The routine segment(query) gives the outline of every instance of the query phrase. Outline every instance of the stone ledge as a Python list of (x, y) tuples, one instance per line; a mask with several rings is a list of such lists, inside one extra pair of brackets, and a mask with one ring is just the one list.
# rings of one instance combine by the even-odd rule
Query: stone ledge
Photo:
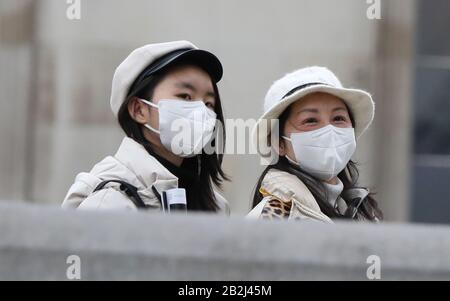
[(0, 280), (67, 280), (66, 273), (68, 266), (66, 260), (69, 255), (78, 255), (81, 260), (81, 280), (367, 280), (366, 271), (370, 264), (365, 263), (369, 255), (378, 255), (381, 261), (381, 280), (425, 280), (450, 279), (450, 227), (401, 224), (385, 224), (379, 225), (347, 223), (339, 223), (333, 226), (316, 223), (250, 221), (242, 218), (228, 218), (197, 214), (186, 216), (181, 215), (165, 216), (153, 213), (67, 211), (55, 207), (8, 203), (0, 203)]

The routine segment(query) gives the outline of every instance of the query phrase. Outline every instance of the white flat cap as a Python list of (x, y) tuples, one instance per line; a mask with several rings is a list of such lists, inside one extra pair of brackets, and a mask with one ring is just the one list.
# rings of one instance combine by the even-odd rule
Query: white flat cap
[(221, 64), (217, 57), (207, 51), (198, 49), (195, 45), (188, 41), (174, 41), (165, 43), (149, 44), (134, 50), (128, 56), (116, 69), (113, 77), (110, 103), (113, 114), (117, 117), (120, 108), (125, 101), (127, 97), (131, 87), (138, 77), (142, 79), (151, 74), (182, 58), (189, 59), (204, 68), (210, 75), (213, 80), (217, 82), (221, 79), (223, 71)]

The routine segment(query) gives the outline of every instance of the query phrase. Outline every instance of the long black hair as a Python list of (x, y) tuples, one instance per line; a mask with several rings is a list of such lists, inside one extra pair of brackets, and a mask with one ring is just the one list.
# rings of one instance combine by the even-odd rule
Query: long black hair
[[(223, 180), (230, 180), (221, 167), (225, 145), (225, 128), (221, 127), (222, 132), (219, 135), (222, 141), (218, 144), (214, 139), (211, 144), (215, 151), (210, 154), (203, 152), (196, 156), (200, 163), (200, 171), (196, 168), (192, 168), (192, 176), (196, 178), (190, 187), (186, 187), (188, 200), (187, 204), (188, 210), (209, 211), (217, 211), (219, 208), (214, 191), (214, 185), (220, 189)], [(151, 155), (155, 155), (150, 142), (144, 137), (142, 126), (131, 117), (128, 110), (128, 104), (136, 97), (144, 99), (152, 99), (154, 91), (156, 87), (174, 67), (178, 67), (182, 64), (178, 64), (174, 66), (168, 66), (133, 84), (128, 94), (126, 101), (122, 104), (118, 114), (118, 120), (121, 127), (127, 136), (131, 138), (144, 147)], [(217, 116), (217, 121), (224, 125), (224, 117), (217, 85), (211, 77), (211, 80), (215, 95), (215, 106), (214, 110)], [(218, 151), (214, 145), (219, 145), (224, 148)], [(184, 62), (183, 65), (189, 65), (189, 62)]]
[[(272, 169), (284, 171), (296, 176), (299, 180), (303, 182), (312, 194), (317, 202), (322, 212), (330, 218), (343, 219), (348, 219), (353, 217), (341, 214), (327, 201), (327, 191), (325, 186), (322, 182), (311, 175), (290, 163), (284, 155), (274, 164), (267, 166), (259, 178), (255, 188), (252, 207), (255, 207), (264, 198), (259, 191), (263, 180), (267, 173)], [(354, 218), (359, 218), (359, 216), (371, 221), (382, 220), (383, 215), (376, 202), (373, 193), (369, 193), (359, 206), (357, 214)], [(354, 161), (349, 161), (344, 170), (339, 173), (338, 178), (343, 182), (343, 192), (354, 188), (358, 188), (358, 183), (359, 173), (357, 165)], [(291, 111), (292, 104), (279, 116), (279, 129), (280, 133), (279, 137), (282, 137), (283, 129)], [(348, 110), (352, 124), (355, 124), (350, 110)], [(345, 192), (340, 195), (345, 201)]]

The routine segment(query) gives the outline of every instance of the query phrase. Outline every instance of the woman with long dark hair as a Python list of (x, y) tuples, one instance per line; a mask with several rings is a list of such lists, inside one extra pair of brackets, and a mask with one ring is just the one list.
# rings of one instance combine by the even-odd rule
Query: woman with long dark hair
[(167, 212), (179, 209), (229, 213), (228, 203), (216, 190), (227, 177), (221, 168), (225, 136), (224, 127), (216, 127), (216, 123), (223, 124), (224, 120), (217, 82), (222, 78), (222, 67), (220, 61), (212, 53), (199, 49), (189, 41), (177, 41), (168, 43), (152, 44), (134, 50), (117, 68), (112, 82), (111, 108), (126, 136), (115, 156), (109, 156), (94, 166), (91, 172), (78, 174), (63, 203), (64, 208), (109, 209), (161, 209)]
[[(336, 76), (328, 69), (321, 67), (308, 67), (288, 74), (273, 84), (266, 95), (264, 108), (265, 112), (257, 124), (253, 133), (259, 149), (269, 148), (276, 153), (275, 160), (268, 165), (258, 180), (254, 194), (252, 208), (249, 217), (272, 219), (316, 220), (331, 223), (333, 219), (367, 220), (377, 222), (384, 218), (373, 196), (367, 188), (358, 186), (358, 169), (356, 163), (351, 160), (356, 148), (357, 140), (371, 124), (374, 116), (374, 104), (370, 95), (362, 90), (344, 88)], [(267, 124), (278, 119), (278, 123)]]

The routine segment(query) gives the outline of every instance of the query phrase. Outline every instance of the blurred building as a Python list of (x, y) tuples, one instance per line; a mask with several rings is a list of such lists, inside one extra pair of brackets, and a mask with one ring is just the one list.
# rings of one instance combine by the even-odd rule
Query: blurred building
[[(423, 1), (402, 0), (381, 2), (381, 19), (370, 20), (366, 15), (370, 4), (360, 0), (337, 1), (327, 0), (238, 1), (178, 0), (134, 1), (81, 0), (80, 20), (71, 20), (67, 17), (68, 1), (36, 0), (0, 0), (0, 199), (60, 203), (78, 172), (90, 170), (93, 165), (107, 155), (114, 154), (123, 135), (109, 108), (110, 86), (114, 69), (132, 49), (148, 43), (186, 39), (217, 54), (224, 64), (225, 74), (220, 86), (226, 118), (257, 118), (262, 112), (263, 97), (273, 81), (285, 73), (306, 65), (324, 65), (335, 71), (346, 85), (365, 89), (373, 94), (377, 106), (375, 123), (359, 144), (356, 158), (361, 167), (361, 183), (375, 191), (387, 220), (400, 221), (450, 222), (450, 202), (444, 186), (450, 179), (449, 123), (450, 64), (449, 5), (447, 0)], [(228, 155), (225, 160), (225, 168), (234, 180), (224, 186), (224, 194), (229, 199), (234, 214), (243, 215), (248, 211), (255, 183), (262, 169), (256, 155)]]

